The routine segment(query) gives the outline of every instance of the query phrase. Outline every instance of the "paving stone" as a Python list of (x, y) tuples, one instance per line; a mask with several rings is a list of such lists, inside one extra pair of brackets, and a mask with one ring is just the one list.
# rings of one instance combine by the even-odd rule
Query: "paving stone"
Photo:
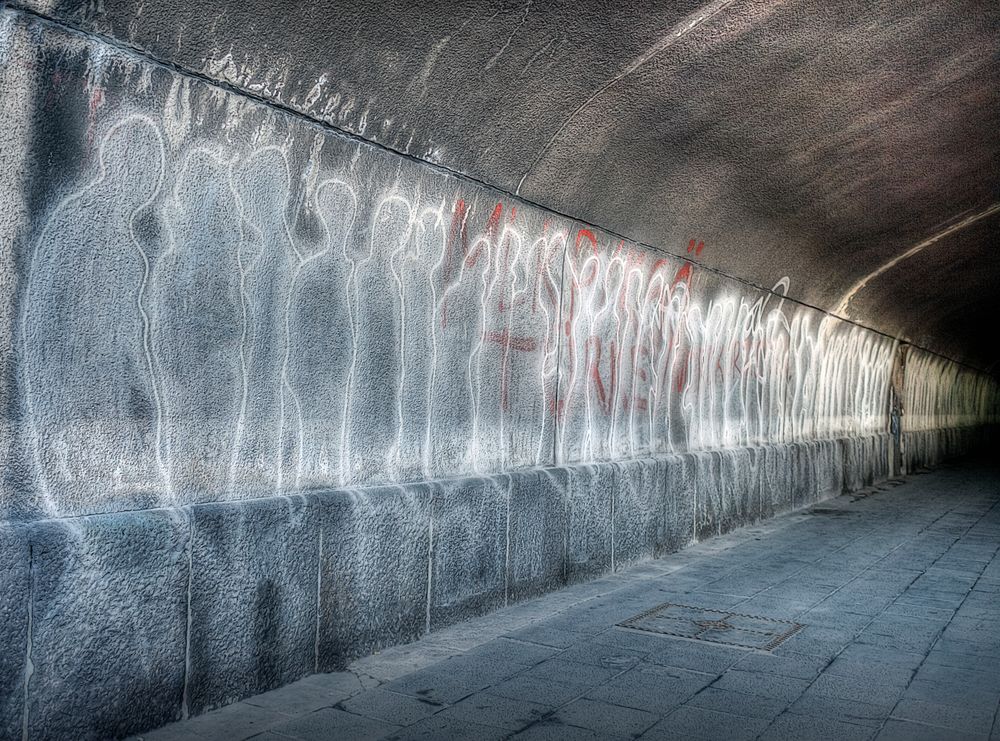
[(820, 694), (850, 700), (880, 704), (894, 704), (904, 692), (903, 687), (897, 685), (877, 684), (873, 682), (860, 682), (853, 677), (824, 674), (817, 678), (807, 691), (812, 694)]
[(469, 651), (465, 655), (471, 658), (498, 659), (528, 666), (533, 666), (553, 657), (563, 649), (504, 638), (497, 638), (496, 640), (485, 643)]
[(903, 698), (928, 701), (959, 707), (974, 706), (972, 707), (996, 706), (999, 698), (997, 691), (989, 688), (982, 688), (971, 686), (967, 683), (955, 681), (932, 681), (915, 680), (906, 687), (903, 693)]
[(790, 707), (786, 712), (820, 718), (830, 718), (861, 725), (865, 725), (877, 728), (881, 726), (891, 713), (893, 706), (888, 704), (880, 705), (833, 697), (807, 692), (794, 703)]
[[(996, 627), (998, 615), (970, 618), (957, 617), (941, 633), (942, 640), (958, 640), (976, 643), (990, 648), (994, 648), (1000, 645), (1000, 636), (996, 635)], [(1000, 613), (1000, 608), (991, 608), (991, 612)]]
[(743, 605), (747, 604), (745, 596), (718, 592), (712, 592), (703, 587), (678, 593), (669, 591), (666, 593), (667, 601), (705, 609), (726, 610), (739, 606), (741, 612), (752, 612), (752, 608), (744, 610)]
[(493, 684), (507, 679), (530, 668), (522, 664), (501, 659), (486, 659), (478, 657), (470, 657), (466, 655), (460, 655), (440, 662), (434, 665), (436, 671), (448, 675), (472, 676), (488, 684)]
[(588, 634), (549, 627), (548, 625), (543, 624), (528, 627), (509, 633), (507, 637), (520, 641), (542, 645), (560, 649), (564, 649), (588, 637)]
[(708, 741), (723, 739), (730, 741), (748, 741), (757, 737), (770, 723), (769, 719), (747, 717), (689, 705), (685, 705), (673, 712), (651, 728), (643, 735), (642, 739), (670, 741), (680, 738), (704, 739)]
[(385, 741), (439, 741), (443, 739), (450, 741), (500, 741), (508, 737), (509, 731), (443, 717), (435, 715), (385, 736)]
[(336, 673), (323, 673), (310, 675), (296, 682), (292, 687), (299, 686), (315, 687), (336, 697), (336, 702), (356, 694), (367, 687), (358, 675), (353, 672), (338, 672)]
[(533, 725), (509, 738), (521, 741), (617, 741), (628, 737), (616, 736), (611, 736), (593, 731), (563, 724), (556, 721), (544, 721)]
[(603, 645), (627, 648), (648, 655), (658, 649), (662, 648), (664, 637), (655, 634), (616, 627), (592, 637), (592, 641)]
[(875, 741), (983, 741), (984, 736), (970, 734), (954, 731), (948, 731), (943, 733), (941, 728), (905, 721), (889, 720), (875, 738)]
[(836, 610), (825, 607), (816, 607), (798, 615), (797, 620), (810, 626), (814, 626), (841, 631), (852, 636), (864, 629), (873, 619), (871, 615), (853, 613), (841, 610)]
[(558, 658), (541, 663), (528, 669), (522, 675), (568, 684), (596, 686), (607, 681), (616, 675), (621, 673), (624, 669), (581, 664), (576, 662), (564, 661)]
[(915, 589), (906, 590), (896, 601), (905, 604), (926, 605), (944, 610), (958, 610), (965, 598), (965, 594), (952, 594), (933, 588), (919, 590)]
[(715, 675), (720, 674), (746, 656), (746, 651), (699, 641), (689, 641), (669, 638), (663, 639), (662, 647), (649, 652), (645, 660), (651, 663), (687, 669)]
[(785, 713), (775, 720), (759, 737), (760, 741), (786, 741), (791, 738), (800, 741), (865, 741), (875, 735), (875, 729), (867, 726), (857, 725), (836, 720)]
[[(397, 653), (393, 653), (391, 658), (382, 653), (355, 661), (351, 666), (351, 671), (363, 680), (364, 687), (368, 688), (397, 679), (407, 674), (427, 668), (433, 664), (458, 654), (460, 651), (439, 646), (428, 647), (424, 650), (411, 652), (404, 649)], [(421, 642), (413, 645), (420, 646)]]
[(351, 713), (401, 726), (410, 725), (442, 710), (443, 706), (410, 696), (377, 688), (356, 695), (342, 702), (339, 707)]
[(760, 718), (771, 720), (777, 716), (788, 707), (789, 703), (783, 700), (779, 700), (709, 687), (700, 692), (688, 701), (687, 705), (712, 710), (729, 713), (745, 717)]
[[(398, 730), (398, 726), (357, 715), (335, 708), (327, 708), (274, 725), (269, 729), (275, 734), (305, 741), (328, 741), (333, 738), (351, 739), (351, 741), (373, 741)], [(215, 738), (225, 737), (221, 735)]]
[(797, 699), (811, 683), (807, 680), (798, 679), (768, 674), (734, 670), (729, 670), (711, 685), (714, 688), (762, 696), (790, 703)]
[(851, 644), (845, 648), (843, 652), (837, 656), (838, 659), (855, 660), (862, 663), (871, 662), (901, 665), (915, 670), (925, 659), (925, 654), (908, 651), (900, 651), (887, 647), (868, 644)]
[(640, 583), (633, 588), (624, 588), (614, 595), (614, 600), (606, 597), (591, 601), (585, 605), (581, 605), (581, 613), (591, 619), (602, 622), (600, 633), (608, 630), (610, 626), (620, 623), (661, 604), (659, 593), (650, 591), (647, 583)]
[(657, 722), (661, 716), (649, 712), (585, 698), (581, 698), (559, 709), (553, 719), (575, 727), (587, 729), (607, 735), (638, 736)]
[(902, 699), (892, 711), (892, 717), (896, 719), (918, 722), (943, 728), (975, 734), (985, 735), (989, 733), (992, 725), (994, 713), (987, 708), (979, 708), (972, 706), (957, 707), (929, 701)]
[(591, 641), (568, 648), (559, 655), (560, 660), (569, 661), (612, 669), (626, 669), (636, 664), (646, 656), (646, 652), (613, 646), (609, 646)]
[(914, 679), (922, 681), (941, 681), (949, 683), (962, 683), (979, 689), (1000, 690), (1000, 673), (988, 671), (981, 671), (975, 668), (948, 666), (934, 663), (924, 662), (916, 672)]
[(914, 676), (913, 670), (906, 666), (873, 662), (867, 662), (855, 659), (837, 657), (824, 671), (824, 674), (836, 675), (850, 677), (866, 683), (885, 684), (905, 687)]
[[(175, 723), (156, 730), (148, 731), (136, 736), (127, 737), (125, 741), (204, 741), (206, 737), (196, 732), (186, 723)], [(255, 732), (255, 738), (264, 739), (268, 741), (285, 738), (274, 735), (269, 732)]]
[(778, 646), (773, 652), (778, 655), (802, 654), (830, 660), (840, 654), (849, 642), (848, 640), (838, 641), (833, 641), (807, 637), (792, 636), (792, 638)]
[(876, 629), (869, 629), (862, 632), (857, 638), (857, 642), (888, 647), (904, 651), (924, 653), (932, 646), (937, 638), (936, 634), (927, 635), (915, 632), (880, 632)]
[[(572, 633), (583, 633), (589, 635), (595, 635), (608, 629), (609, 623), (623, 618), (616, 615), (612, 617), (604, 613), (589, 609), (580, 609), (565, 612), (543, 623), (548, 629), (568, 631)], [(623, 617), (630, 617), (632, 611), (628, 610)], [(635, 611), (643, 611), (641, 608)]]
[(483, 692), (470, 696), (441, 712), (442, 717), (515, 731), (520, 730), (543, 717), (551, 711), (554, 707), (526, 700), (516, 700), (487, 692)]
[(584, 684), (562, 683), (551, 679), (520, 675), (490, 687), (491, 693), (517, 700), (531, 701), (555, 707), (560, 706), (582, 695), (590, 689), (592, 685)]
[(186, 729), (204, 738), (212, 739), (216, 738), (239, 739), (248, 738), (288, 721), (290, 717), (274, 708), (257, 707), (240, 702), (225, 707), (215, 712), (203, 715), (192, 719), (185, 724)]
[(452, 704), (487, 687), (490, 683), (474, 676), (442, 672), (434, 667), (406, 675), (384, 685), (384, 689), (440, 704)]
[(661, 714), (665, 714), (688, 700), (713, 680), (713, 676), (676, 668), (640, 664), (587, 693), (587, 697), (615, 704)]
[(912, 617), (920, 617), (927, 616), (936, 619), (946, 620), (955, 614), (955, 610), (951, 607), (937, 607), (930, 605), (925, 602), (921, 603), (914, 603), (910, 601), (902, 600), (897, 600), (887, 608), (883, 614), (890, 615), (898, 615)]
[(813, 680), (828, 664), (826, 659), (803, 655), (794, 655), (778, 656), (768, 653), (747, 652), (733, 667), (743, 671), (757, 673), (770, 674), (800, 679)]
[(934, 646), (927, 654), (925, 664), (957, 668), (962, 668), (984, 672), (994, 671), (997, 665), (997, 660), (989, 656), (978, 655), (941, 650)]
[(935, 644), (934, 648), (939, 651), (944, 652), (959, 653), (974, 656), (989, 656), (1000, 660), (1000, 647), (994, 648), (990, 646), (984, 646), (981, 642), (975, 641), (948, 639), (942, 638)]
[(331, 707), (341, 700), (347, 697), (347, 693), (335, 693), (326, 688), (311, 684), (297, 682), (287, 686), (251, 697), (244, 701), (247, 705), (274, 710), (291, 715), (307, 713), (325, 707)]

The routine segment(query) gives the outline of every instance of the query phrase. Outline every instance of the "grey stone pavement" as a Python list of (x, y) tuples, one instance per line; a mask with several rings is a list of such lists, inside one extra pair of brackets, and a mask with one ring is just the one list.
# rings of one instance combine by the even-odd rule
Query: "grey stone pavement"
[[(1000, 698), (1000, 467), (981, 463), (950, 466), (881, 485), (692, 546), (684, 551), (501, 610), (355, 662), (347, 672), (312, 676), (281, 689), (142, 735), (147, 741), (174, 739), (506, 739), (883, 739), (1000, 739), (997, 711)], [(747, 649), (621, 627), (616, 624), (666, 602), (798, 622), (806, 626), (771, 651)]]

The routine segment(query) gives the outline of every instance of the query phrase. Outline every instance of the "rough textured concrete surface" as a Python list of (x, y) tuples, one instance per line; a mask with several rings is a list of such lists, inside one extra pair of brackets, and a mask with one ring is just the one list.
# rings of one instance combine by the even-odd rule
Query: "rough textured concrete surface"
[(187, 712), (196, 713), (244, 698), (251, 687), (260, 692), (290, 682), (316, 670), (318, 614), (317, 595), (320, 522), (314, 502), (303, 496), (289, 496), (238, 503), (203, 504), (190, 507), (191, 529), (190, 565), (189, 644), (185, 705)]
[(657, 464), (665, 470), (664, 477), (665, 490), (663, 499), (664, 507), (662, 516), (657, 518), (656, 527), (656, 555), (673, 552), (692, 542), (694, 538), (695, 516), (695, 465), (692, 455), (679, 455), (660, 459)]
[(429, 616), (431, 628), (440, 627), (501, 607), (506, 602), (506, 575), (508, 552), (508, 520), (511, 480), (507, 475), (499, 477), (460, 479), (436, 484), (433, 491), (432, 510), (432, 565)]
[(834, 440), (819, 440), (806, 443), (810, 449), (810, 458), (814, 467), (812, 474), (817, 485), (817, 497), (821, 499), (841, 493), (844, 488), (845, 466), (843, 456), (843, 448)]
[(97, 739), (117, 737), (179, 719), (185, 683), (185, 641), (188, 634), (188, 523), (180, 510), (143, 512), (35, 522), (29, 528), (32, 555), (31, 642), (26, 727), (29, 738), (82, 738)]
[(992, 439), (1000, 422), (1000, 384), (987, 370), (997, 347), (975, 328), (996, 302), (997, 151), (996, 6), (977, 0), (948, 4), (743, 0), (643, 4), (549, 3), (459, 5), (355, 2), (298, 4), (0, 0), (0, 733), (35, 738), (120, 736), (223, 705), (527, 598), (962, 454)]
[(320, 512), (321, 527), (319, 591), (320, 597), (317, 654), (318, 669), (325, 671), (343, 668), (349, 661), (391, 645), (416, 639), (425, 632), (427, 618), (428, 562), (431, 546), (430, 487), (423, 485), (316, 494), (313, 498)]
[(614, 497), (614, 512), (612, 526), (614, 541), (614, 558), (615, 568), (620, 568), (639, 559), (652, 557), (656, 551), (658, 525), (666, 513), (664, 502), (668, 493), (665, 468), (653, 460), (639, 459), (618, 464)]
[(0, 525), (0, 621), (0, 645), (3, 649), (0, 653), (0, 735), (4, 738), (16, 738), (22, 734), (25, 699), (26, 697), (24, 683), (29, 647), (28, 641), (30, 600), (29, 543), (25, 527)]
[(723, 482), (721, 478), (722, 472), (722, 455), (720, 451), (703, 451), (693, 454), (695, 473), (695, 526), (694, 535), (700, 540), (716, 535), (720, 532), (722, 519), (725, 515), (724, 489), (731, 487), (737, 482)]
[(564, 584), (566, 577), (566, 554), (569, 513), (565, 487), (560, 485), (560, 479), (549, 470), (511, 473), (509, 512), (509, 554), (507, 590), (508, 601), (513, 602), (553, 590)]
[(567, 536), (566, 567), (567, 580), (571, 582), (590, 578), (610, 570), (613, 564), (613, 516), (616, 467), (612, 464), (595, 464), (572, 467), (551, 472), (554, 479), (558, 481), (566, 493), (569, 511)]

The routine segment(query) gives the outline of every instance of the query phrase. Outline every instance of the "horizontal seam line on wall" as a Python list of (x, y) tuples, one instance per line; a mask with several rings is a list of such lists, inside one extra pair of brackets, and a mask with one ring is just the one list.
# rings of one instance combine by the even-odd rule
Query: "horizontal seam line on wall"
[(435, 163), (349, 131), (280, 102), (259, 95), (233, 84), (190, 69), (172, 61), (159, 58), (146, 49), (94, 31), (89, 30), (16, 3), (0, 3), (0, 13), (7, 10), (25, 15), (114, 48), (152, 64), (260, 104), (318, 128), (333, 135), (394, 155), (465, 182), (501, 194), (505, 197), (567, 220), (594, 227), (617, 239), (690, 263), (701, 269), (768, 295), (811, 309), (836, 320), (911, 346), (980, 373), (989, 374), (987, 369), (962, 361), (921, 345), (900, 338), (859, 321), (844, 317), (800, 299), (781, 294), (753, 282), (692, 260), (684, 255), (633, 238), (601, 225), (542, 204), (439, 163)]
[[(815, 438), (721, 448), (712, 448), (670, 453), (660, 453), (631, 458), (572, 462), (558, 465), (523, 468), (488, 473), (463, 475), (389, 483), (385, 482), (342, 487), (330, 486), (283, 492), (274, 492), (236, 499), (215, 499), (168, 506), (145, 507), (19, 520), (0, 520), (0, 524), (20, 526), (49, 522), (63, 522), (93, 517), (140, 514), (150, 512), (177, 512), (196, 507), (219, 505), (246, 505), (273, 499), (291, 499), (333, 493), (347, 493), (380, 489), (402, 489), (406, 487), (429, 487), (433, 485), (471, 479), (491, 479), (518, 474), (529, 474), (548, 470), (595, 466), (615, 466), (644, 461), (655, 461), (688, 455), (703, 455), (726, 452), (815, 443), (865, 440), (890, 435), (886, 430), (862, 435)], [(995, 426), (988, 424), (979, 424), (960, 427), (948, 427), (912, 432), (933, 432), (951, 430), (974, 430)]]

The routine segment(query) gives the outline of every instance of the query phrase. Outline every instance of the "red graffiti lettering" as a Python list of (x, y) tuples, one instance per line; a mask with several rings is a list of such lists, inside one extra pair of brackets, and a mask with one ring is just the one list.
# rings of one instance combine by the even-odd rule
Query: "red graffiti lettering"
[(499, 331), (491, 331), (486, 334), (486, 341), (500, 345), (505, 348), (516, 350), (522, 352), (533, 352), (537, 350), (537, 342), (534, 338), (528, 337), (521, 337), (511, 336), (506, 328)]

